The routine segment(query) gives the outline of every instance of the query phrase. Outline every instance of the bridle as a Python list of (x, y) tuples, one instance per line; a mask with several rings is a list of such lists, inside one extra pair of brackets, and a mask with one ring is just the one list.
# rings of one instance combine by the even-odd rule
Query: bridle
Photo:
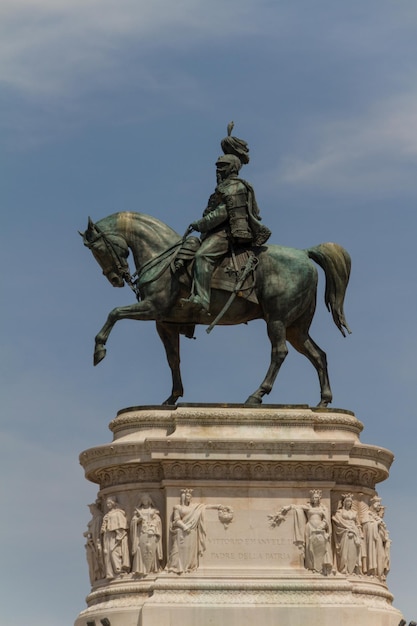
[(111, 259), (111, 264), (102, 265), (103, 274), (107, 277), (112, 271), (130, 287), (135, 294), (136, 298), (139, 300), (140, 296), (139, 291), (136, 285), (135, 277), (138, 275), (136, 271), (132, 276), (130, 273), (129, 266), (125, 258), (119, 254), (117, 248), (122, 249), (122, 248), (112, 241), (110, 237), (95, 224), (94, 223), (94, 228), (97, 234), (93, 240), (85, 242), (85, 245), (94, 252), (94, 245), (101, 239), (104, 243), (107, 251)]
[[(122, 249), (103, 231), (102, 231), (96, 224), (92, 224), (97, 235), (90, 241), (87, 242), (84, 235), (84, 244), (94, 253), (94, 245), (101, 239), (104, 243), (111, 259), (111, 263), (104, 265), (100, 262), (104, 276), (108, 277), (112, 271), (127, 284), (135, 294), (138, 301), (140, 300), (140, 295), (139, 286), (152, 282), (158, 278), (167, 268), (171, 264), (173, 255), (176, 255), (185, 239), (188, 234), (188, 230), (180, 240), (148, 261), (138, 270), (131, 276), (129, 266), (124, 256), (119, 254), (117, 248)], [(145, 275), (150, 272), (156, 265), (162, 264), (156, 275), (152, 274), (149, 278)]]

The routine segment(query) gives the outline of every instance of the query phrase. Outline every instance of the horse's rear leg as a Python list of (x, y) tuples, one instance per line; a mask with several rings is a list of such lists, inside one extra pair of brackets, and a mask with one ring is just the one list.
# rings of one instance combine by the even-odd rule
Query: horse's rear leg
[(179, 397), (183, 396), (183, 388), (180, 370), (180, 352), (179, 327), (175, 324), (157, 321), (156, 323), (156, 327), (158, 334), (162, 341), (166, 352), (167, 359), (172, 375), (172, 388), (171, 395), (162, 403), (165, 405), (172, 405), (176, 403)]
[(280, 368), (288, 352), (288, 349), (286, 345), (286, 332), (283, 323), (279, 321), (269, 321), (267, 324), (268, 335), (271, 343), (271, 362), (265, 378), (260, 387), (247, 399), (246, 404), (261, 404), (263, 396), (270, 393)]
[(287, 337), (292, 346), (300, 353), (306, 356), (314, 366), (318, 374), (321, 393), (321, 399), (317, 407), (326, 407), (332, 400), (332, 393), (329, 380), (326, 354), (312, 339), (307, 332), (302, 332), (297, 328), (289, 328), (287, 332)]

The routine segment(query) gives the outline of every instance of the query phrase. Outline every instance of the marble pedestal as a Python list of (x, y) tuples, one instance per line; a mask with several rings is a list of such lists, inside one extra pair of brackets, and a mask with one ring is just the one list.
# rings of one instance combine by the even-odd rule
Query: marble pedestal
[[(402, 614), (392, 606), (392, 598), (384, 576), (339, 573), (336, 562), (334, 540), (330, 541), (332, 564), (324, 573), (306, 569), (304, 549), (295, 534), (295, 509), (309, 502), (312, 490), (321, 490), (321, 505), (327, 508), (329, 520), (340, 504), (342, 494), (352, 493), (356, 510), (365, 511), (375, 493), (375, 485), (387, 478), (393, 456), (388, 450), (361, 443), (359, 436), (363, 426), (351, 412), (337, 409), (317, 409), (304, 406), (261, 406), (180, 404), (176, 407), (137, 407), (121, 410), (110, 425), (114, 441), (85, 451), (79, 456), (87, 478), (98, 484), (101, 503), (113, 496), (125, 512), (128, 529), (142, 495), (148, 493), (159, 514), (162, 531), (162, 570), (143, 575), (132, 571), (133, 555), (129, 567), (112, 578), (93, 581), (86, 608), (77, 618), (74, 626), (174, 626), (254, 626), (295, 626), (307, 622), (312, 626), (398, 626)], [(195, 509), (194, 531), (200, 554), (195, 571), (179, 573), (181, 557), (185, 532), (170, 533), (173, 514), (178, 516), (181, 492), (184, 488), (192, 490), (192, 499), (188, 506)], [(277, 525), (270, 522), (282, 507), (290, 508)], [(129, 550), (132, 554), (132, 533), (127, 529)]]

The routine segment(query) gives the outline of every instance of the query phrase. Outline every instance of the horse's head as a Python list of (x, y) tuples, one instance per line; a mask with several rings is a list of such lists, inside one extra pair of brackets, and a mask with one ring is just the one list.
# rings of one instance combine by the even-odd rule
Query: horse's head
[(89, 218), (87, 230), (83, 233), (79, 233), (83, 239), (84, 245), (90, 249), (94, 257), (102, 269), (104, 275), (114, 287), (123, 287), (124, 283), (125, 277), (130, 276), (127, 260), (129, 249), (123, 237), (117, 234), (107, 230), (103, 230)]

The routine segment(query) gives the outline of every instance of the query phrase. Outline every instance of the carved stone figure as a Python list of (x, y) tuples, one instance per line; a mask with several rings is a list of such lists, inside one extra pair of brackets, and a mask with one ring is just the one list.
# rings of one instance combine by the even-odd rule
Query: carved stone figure
[(336, 512), (332, 517), (333, 527), (333, 534), (335, 547), (337, 568), (340, 573), (347, 574), (361, 574), (361, 560), (362, 552), (361, 550), (363, 538), (362, 529), (359, 521), (358, 514), (353, 508), (353, 497), (351, 493), (342, 495), (342, 500)]
[(161, 562), (163, 557), (162, 544), (162, 524), (159, 512), (155, 507), (152, 499), (149, 494), (145, 493), (141, 497), (138, 507), (135, 510), (130, 525), (131, 550), (133, 558), (132, 567), (132, 573), (138, 575), (144, 576), (150, 573), (154, 573), (161, 570)]
[[(388, 530), (384, 521), (384, 551), (385, 555), (384, 562), (383, 578), (385, 579), (390, 570), (391, 548), (392, 541), (390, 538)], [(380, 516), (383, 520), (385, 513), (385, 506), (381, 506), (380, 511)]]
[(115, 498), (109, 497), (106, 501), (107, 512), (104, 516), (101, 529), (104, 560), (105, 572), (106, 579), (110, 580), (124, 572), (128, 572), (130, 568), (129, 551), (128, 546), (127, 521), (125, 512), (120, 506)]
[(101, 502), (98, 498), (95, 503), (88, 505), (92, 516), (92, 518), (87, 526), (87, 530), (83, 535), (86, 539), (86, 545), (85, 543), (87, 562), (88, 562), (89, 574), (91, 584), (98, 580), (102, 579), (104, 576), (103, 554), (101, 540), (101, 530), (103, 515), (101, 508)]
[(331, 572), (332, 566), (332, 555), (331, 550), (329, 516), (327, 508), (321, 502), (322, 491), (318, 490), (312, 490), (310, 499), (308, 503), (304, 505), (289, 505), (281, 508), (278, 514), (269, 517), (272, 526), (278, 525), (285, 520), (285, 517), (290, 510), (294, 510), (294, 542), (301, 550), (304, 556), (304, 562), (305, 568), (322, 574), (327, 575)]
[(205, 510), (209, 509), (217, 509), (224, 520), (226, 511), (229, 513), (227, 523), (230, 523), (233, 512), (231, 508), (220, 504), (212, 505), (208, 505), (201, 503), (192, 503), (192, 489), (182, 489), (180, 499), (180, 504), (174, 506), (170, 522), (169, 554), (168, 561), (166, 568), (168, 572), (174, 572), (179, 574), (196, 570), (199, 565), (199, 557), (204, 553), (206, 546)]
[(222, 147), (225, 155), (218, 158), (216, 165), (217, 186), (214, 193), (210, 197), (202, 218), (195, 221), (189, 226), (188, 232), (195, 230), (202, 233), (202, 246), (196, 251), (194, 271), (194, 293), (183, 303), (189, 303), (208, 312), (210, 308), (210, 290), (211, 278), (215, 267), (219, 261), (228, 251), (230, 246), (259, 246), (265, 243), (271, 234), (269, 230), (260, 223), (261, 217), (252, 186), (242, 179), (238, 178), (238, 174), (243, 164), (249, 162), (247, 143), (230, 135), (234, 123), (228, 126), (228, 137), (222, 141)]
[(384, 510), (381, 504), (381, 498), (374, 496), (370, 501), (369, 506), (365, 514), (362, 518), (363, 536), (364, 534), (362, 551), (363, 563), (363, 572), (370, 576), (376, 576), (384, 580), (389, 570), (390, 552), (390, 547), (391, 541), (383, 518)]

